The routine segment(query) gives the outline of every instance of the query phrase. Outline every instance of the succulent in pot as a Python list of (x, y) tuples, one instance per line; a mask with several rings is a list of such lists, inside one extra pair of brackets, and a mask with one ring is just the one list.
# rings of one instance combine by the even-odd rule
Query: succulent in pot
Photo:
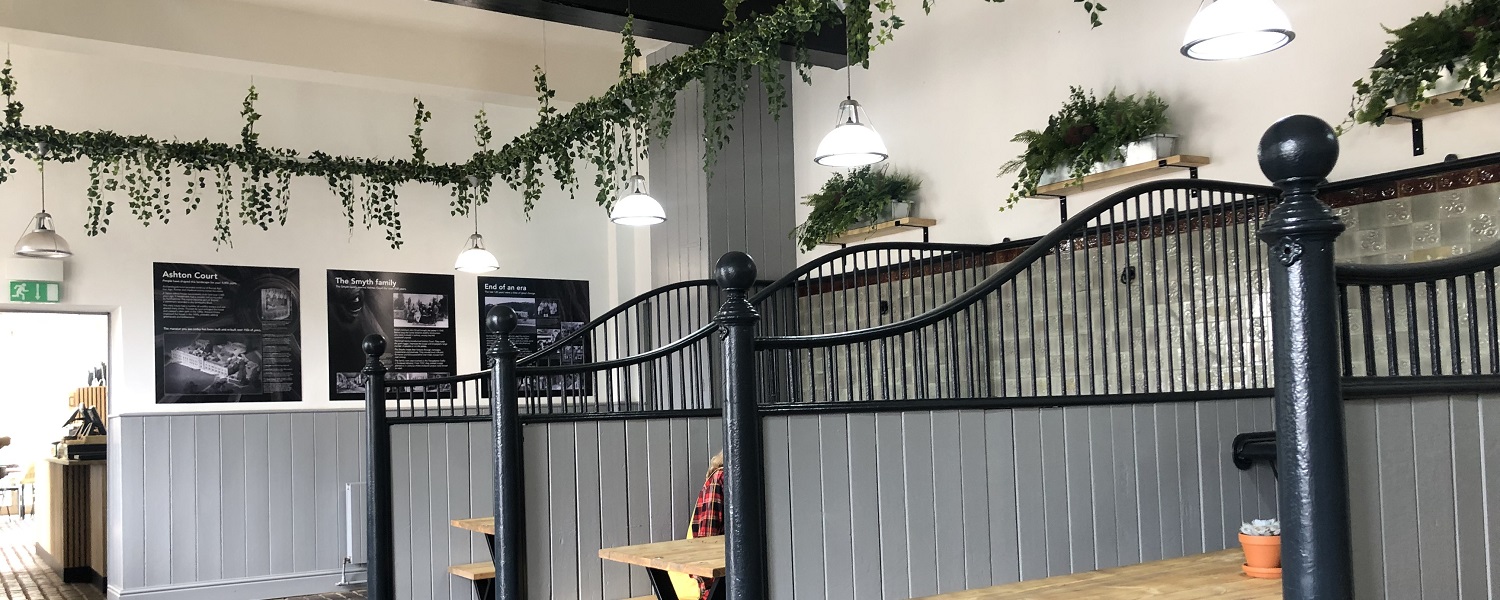
[(1256, 519), (1242, 524), (1238, 536), (1245, 554), (1244, 572), (1253, 577), (1272, 578), (1280, 578), (1280, 559), (1281, 531), (1278, 519)]

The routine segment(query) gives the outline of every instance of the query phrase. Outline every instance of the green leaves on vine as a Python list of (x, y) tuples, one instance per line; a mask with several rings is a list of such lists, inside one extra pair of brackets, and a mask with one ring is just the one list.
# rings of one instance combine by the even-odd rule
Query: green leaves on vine
[(424, 125), (432, 119), (432, 113), (426, 109), (424, 104), (419, 98), (413, 98), (413, 104), (415, 109), (414, 126), (414, 132), (408, 137), (413, 151), (413, 161), (420, 164), (427, 162), (426, 156), (427, 150), (424, 145), (422, 137)]

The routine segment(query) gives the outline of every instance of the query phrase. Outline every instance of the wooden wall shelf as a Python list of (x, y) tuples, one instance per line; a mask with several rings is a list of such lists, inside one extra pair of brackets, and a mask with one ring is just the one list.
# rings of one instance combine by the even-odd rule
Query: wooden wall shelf
[(1486, 97), (1486, 102), (1478, 103), (1466, 100), (1462, 106), (1454, 106), (1449, 100), (1465, 98), (1461, 90), (1435, 96), (1424, 102), (1419, 109), (1413, 110), (1410, 104), (1397, 105), (1391, 109), (1391, 116), (1407, 119), (1425, 119), (1485, 106), (1498, 99), (1491, 97)]
[(1159, 175), (1163, 170), (1175, 168), (1192, 169), (1210, 164), (1210, 158), (1190, 155), (1175, 155), (1154, 161), (1131, 165), (1085, 176), (1081, 183), (1073, 179), (1037, 187), (1036, 196), (1060, 196), (1071, 193), (1079, 193), (1127, 183)]
[(922, 229), (924, 234), (924, 242), (927, 241), (926, 229), (937, 224), (936, 220), (914, 217), (906, 217), (874, 224), (870, 226), (848, 230), (838, 236), (825, 240), (823, 244), (838, 245), (843, 246), (848, 244), (899, 233), (907, 229)]

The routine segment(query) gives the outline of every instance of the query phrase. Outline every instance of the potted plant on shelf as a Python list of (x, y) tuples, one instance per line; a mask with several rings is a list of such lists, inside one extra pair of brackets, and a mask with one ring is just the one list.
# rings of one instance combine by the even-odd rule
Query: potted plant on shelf
[(1281, 576), (1280, 559), (1280, 527), (1278, 519), (1257, 519), (1242, 524), (1238, 536), (1243, 549), (1246, 561), (1242, 569), (1251, 577), (1275, 579)]
[(921, 185), (921, 181), (909, 174), (882, 167), (875, 168), (866, 166), (832, 176), (819, 191), (806, 197), (805, 205), (813, 208), (806, 221), (793, 230), (792, 235), (804, 252), (812, 250), (819, 244), (852, 228), (887, 220), (909, 217), (916, 193)]
[(1446, 102), (1459, 107), (1468, 102), (1483, 102), (1486, 95), (1500, 85), (1500, 76), (1493, 67), (1500, 65), (1500, 0), (1466, 0), (1446, 7), (1438, 13), (1425, 13), (1401, 28), (1386, 30), (1392, 36), (1368, 76), (1354, 83), (1355, 93), (1349, 117), (1341, 131), (1345, 131), (1350, 122), (1380, 126), (1391, 116), (1391, 107), (1407, 103), (1414, 112), (1433, 102)]
[(1078, 180), (1089, 174), (1133, 164), (1153, 161), (1176, 152), (1176, 136), (1165, 133), (1168, 126), (1167, 103), (1152, 91), (1140, 97), (1133, 95), (1122, 96), (1113, 91), (1101, 99), (1075, 85), (1070, 90), (1070, 97), (1056, 114), (1050, 116), (1045, 129), (1024, 131), (1013, 137), (1012, 141), (1026, 144), (1025, 153), (1004, 165), (999, 174), (1017, 173), (1018, 177), (1002, 210), (1011, 207), (1022, 198), (1035, 195), (1038, 186), (1071, 178)]

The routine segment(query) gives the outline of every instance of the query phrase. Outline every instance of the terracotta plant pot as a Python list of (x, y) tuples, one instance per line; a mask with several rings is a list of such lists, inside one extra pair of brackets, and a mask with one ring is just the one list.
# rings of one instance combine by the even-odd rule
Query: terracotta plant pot
[(1258, 568), (1280, 568), (1280, 548), (1281, 540), (1280, 536), (1251, 536), (1240, 532), (1239, 537), (1245, 555), (1246, 565)]

